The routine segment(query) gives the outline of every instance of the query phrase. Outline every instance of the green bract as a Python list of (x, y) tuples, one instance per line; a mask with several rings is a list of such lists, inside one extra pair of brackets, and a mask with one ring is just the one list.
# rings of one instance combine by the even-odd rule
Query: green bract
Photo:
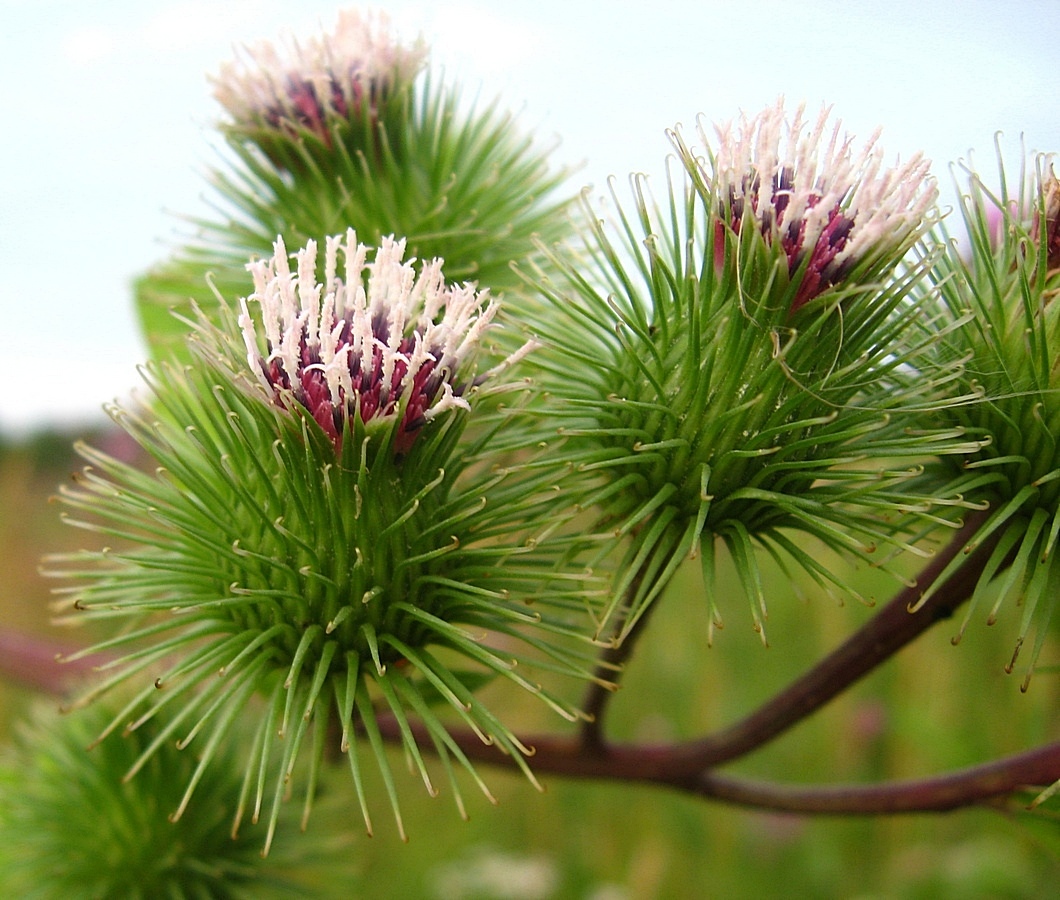
[(968, 191), (961, 196), (960, 208), (969, 241), (964, 247), (940, 227), (937, 239), (945, 249), (929, 273), (935, 292), (921, 302), (939, 304), (944, 321), (961, 324), (938, 349), (944, 365), (955, 359), (964, 364), (959, 389), (981, 395), (981, 402), (948, 409), (946, 419), (982, 439), (979, 452), (955, 458), (948, 472), (952, 488), (989, 507), (989, 517), (969, 542), (969, 548), (994, 540), (994, 551), (973, 594), (961, 633), (976, 610), (991, 603), (987, 621), (993, 622), (1006, 600), (1022, 602), (1016, 648), (1007, 669), (1012, 669), (1027, 638), (1035, 630), (1023, 684), (1026, 689), (1056, 608), (1060, 585), (1060, 564), (1055, 553), (1060, 529), (1060, 325), (1060, 306), (1055, 301), (1060, 284), (1057, 232), (1060, 188), (1044, 157), (1035, 157), (1033, 174), (1022, 167), (1015, 195), (1007, 182), (999, 155), (1001, 193), (993, 194), (975, 172), (969, 172)]
[(956, 376), (924, 351), (942, 336), (921, 328), (922, 317), (908, 295), (924, 266), (895, 270), (928, 221), (924, 216), (935, 196), (918, 163), (899, 172), (881, 172), (874, 144), (854, 158), (849, 143), (823, 133), (824, 113), (809, 137), (802, 136), (801, 112), (789, 127), (779, 106), (742, 125), (737, 138), (722, 130), (722, 147), (705, 162), (676, 138), (684, 169), (670, 184), (668, 202), (657, 208), (642, 178), (633, 179), (633, 205), (628, 213), (616, 198), (617, 222), (592, 221), (585, 232), (585, 265), (557, 252), (550, 262), (563, 273), (558, 278), (530, 277), (551, 304), (532, 324), (544, 347), (526, 362), (549, 391), (540, 418), (569, 436), (568, 459), (587, 479), (583, 504), (600, 510), (592, 534), (603, 560), (620, 540), (626, 546), (599, 632), (625, 638), (684, 560), (698, 555), (710, 585), (719, 542), (732, 555), (760, 630), (765, 607), (756, 549), (794, 561), (819, 582), (848, 591), (843, 574), (833, 574), (819, 558), (816, 541), (871, 562), (937, 520), (936, 506), (949, 495), (922, 492), (916, 483), (926, 457), (975, 450), (959, 428), (921, 430), (922, 414), (940, 403), (940, 388)]
[[(418, 276), (401, 256), (401, 243), (385, 242), (370, 264), (351, 236), (327, 240), (325, 283), (316, 283), (316, 244), (302, 249), (292, 270), (280, 240), (273, 260), (254, 265), (256, 288), (240, 315), (243, 337), (224, 305), (222, 328), (200, 321), (192, 366), (161, 364), (144, 369), (151, 394), (142, 411), (113, 409), (114, 417), (148, 453), (157, 469), (147, 474), (87, 447), (81, 450), (91, 466), (62, 497), (82, 525), (118, 541), (120, 547), (65, 557), (57, 572), (72, 578), (73, 619), (112, 621), (121, 631), (87, 652), (119, 654), (103, 667), (114, 672), (88, 699), (122, 682), (143, 686), (111, 727), (148, 721), (166, 706), (175, 710), (158, 740), (177, 739), (201, 756), (196, 776), (210, 765), (218, 745), (249, 704), (256, 710), (255, 737), (244, 763), (247, 787), (274, 824), (297, 760), (308, 755), (307, 804), (312, 800), (318, 765), (327, 747), (347, 755), (367, 823), (369, 802), (361, 790), (362, 736), (382, 771), (397, 814), (396, 794), (377, 721), (381, 716), (398, 729), (413, 766), (434, 792), (419, 744), (428, 741), (452, 780), (452, 762), (474, 771), (442, 720), (455, 718), (520, 762), (530, 751), (473, 692), (494, 676), (525, 689), (571, 720), (578, 714), (525, 673), (526, 664), (580, 678), (593, 677), (582, 654), (591, 648), (566, 619), (592, 601), (587, 576), (564, 574), (563, 514), (556, 515), (554, 477), (525, 451), (503, 468), (498, 453), (522, 446), (498, 397), (519, 406), (521, 392), (499, 379), (503, 366), (479, 373), (474, 360), (495, 308), (484, 293), (445, 285), (438, 265), (423, 265)], [(268, 782), (266, 761), (279, 757), (280, 776)], [(419, 719), (424, 730), (414, 736), (409, 717)], [(345, 256), (347, 281), (335, 274)]]

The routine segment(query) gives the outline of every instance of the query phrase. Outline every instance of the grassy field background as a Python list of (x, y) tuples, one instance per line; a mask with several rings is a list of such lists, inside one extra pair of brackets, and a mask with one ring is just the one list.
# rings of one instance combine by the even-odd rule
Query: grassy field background
[[(374, 838), (366, 837), (346, 770), (330, 778), (306, 836), (342, 835), (349, 870), (318, 885), (322, 897), (421, 898), (578, 898), (608, 900), (675, 897), (1030, 898), (1053, 896), (1060, 881), (1060, 821), (1027, 820), (990, 810), (867, 819), (810, 819), (744, 811), (655, 789), (545, 777), (546, 792), (538, 794), (519, 776), (486, 768), (485, 778), (501, 803), (494, 808), (467, 786), (470, 822), (461, 822), (447, 794), (429, 800), (415, 778), (402, 779), (402, 804), (411, 841), (404, 845), (379, 805)], [(869, 781), (930, 775), (1057, 739), (1060, 677), (1045, 672), (1021, 695), (1018, 675), (1003, 674), (1014, 640), (1018, 610), (1009, 610), (992, 629), (974, 621), (961, 645), (950, 645), (957, 622), (943, 623), (818, 715), (727, 770), (786, 782)], [(859, 603), (839, 603), (776, 573), (769, 594), (769, 648), (762, 647), (738, 592), (723, 583), (718, 600), (726, 625), (711, 648), (706, 645), (707, 611), (696, 576), (681, 577), (666, 597), (614, 700), (611, 723), (615, 735), (649, 741), (691, 737), (744, 715), (873, 614)], [(41, 554), (80, 547), (92, 536), (62, 525), (51, 496), (79, 465), (70, 450), (72, 435), (44, 433), (0, 445), (0, 607), (5, 628), (68, 640), (84, 637), (49, 624), (50, 585), (38, 572)], [(494, 696), (493, 700), (528, 732), (558, 725), (520, 696)], [(0, 740), (34, 700), (28, 690), (0, 682)], [(861, 588), (886, 599), (892, 586), (873, 571), (850, 574)], [(102, 429), (91, 437), (96, 445), (117, 439)], [(1054, 638), (1042, 659), (1060, 657)]]

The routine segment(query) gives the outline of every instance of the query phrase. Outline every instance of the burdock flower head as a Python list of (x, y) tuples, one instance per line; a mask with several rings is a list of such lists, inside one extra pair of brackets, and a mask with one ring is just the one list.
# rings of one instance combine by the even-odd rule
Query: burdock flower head
[[(344, 247), (340, 237), (327, 238), (323, 284), (316, 280), (317, 244), (312, 240), (297, 255), (296, 271), (292, 271), (282, 239), (277, 240), (273, 258), (249, 265), (256, 291), (242, 302), (241, 324), (250, 364), (279, 404), (292, 400), (306, 409), (338, 446), (347, 423), (352, 422), (354, 431), (392, 431), (395, 452), (405, 454), (423, 425), (451, 408), (471, 409), (464, 395), (474, 382), (468, 372), (473, 354), (497, 312), (497, 304), (471, 284), (451, 286), (444, 282), (441, 259), (423, 265), (417, 277), (412, 261), (403, 261), (405, 242), (385, 237), (372, 262), (367, 262), (368, 249), (349, 230)], [(344, 280), (338, 277), (338, 251), (345, 254)], [(249, 310), (253, 301), (261, 307), (260, 326)], [(527, 343), (517, 355), (525, 354), (533, 346)]]
[(82, 702), (124, 683), (140, 687), (107, 728), (137, 731), (166, 708), (174, 712), (132, 765), (135, 772), (168, 739), (190, 747), (197, 760), (188, 796), (231, 729), (251, 728), (238, 820), (263, 809), (272, 830), (295, 776), (305, 772), (307, 810), (325, 748), (347, 757), (366, 822), (370, 820), (362, 775), (366, 740), (397, 812), (395, 787), (384, 745), (387, 736), (400, 745), (432, 794), (435, 789), (423, 749), (436, 753), (458, 796), (452, 769), (465, 768), (482, 784), (446, 720), (457, 720), (467, 740), (494, 744), (528, 771), (527, 748), (476, 695), (476, 689), (492, 679), (526, 690), (569, 719), (579, 714), (533, 679), (537, 669), (592, 679), (590, 648), (578, 621), (591, 599), (590, 576), (563, 574), (568, 549), (556, 509), (554, 471), (534, 464), (536, 436), (521, 444), (508, 411), (530, 387), (496, 377), (531, 345), (481, 375), (474, 372), (475, 351), (496, 319), (497, 305), (471, 286), (446, 286), (439, 261), (414, 269), (399, 241), (385, 240), (377, 252), (357, 243), (352, 233), (325, 241), (322, 283), (313, 242), (299, 251), (293, 271), (281, 240), (272, 259), (251, 264), (255, 290), (242, 303), (238, 324), (226, 307), (221, 327), (200, 319), (193, 366), (158, 364), (144, 369), (152, 393), (141, 413), (114, 408), (113, 417), (137, 439), (156, 464), (150, 476), (88, 447), (81, 450), (91, 464), (62, 498), (79, 515), (70, 521), (106, 536), (111, 547), (58, 558), (56, 573), (75, 580), (62, 604), (70, 619), (94, 619), (121, 625), (115, 636), (85, 652), (105, 652), (107, 677)]
[(165, 728), (165, 713), (128, 736), (114, 732), (96, 744), (97, 735), (119, 708), (106, 701), (71, 715), (62, 715), (50, 705), (37, 707), (0, 751), (0, 891), (7, 897), (161, 898), (174, 897), (254, 898), (304, 896), (322, 879), (349, 877), (349, 850), (332, 842), (297, 842), (298, 810), (285, 809), (279, 824), (279, 853), (262, 860), (260, 834), (233, 835), (228, 813), (245, 800), (236, 746), (230, 747), (209, 771), (201, 773), (200, 791), (183, 816), (170, 818), (187, 801), (184, 795), (197, 767), (193, 754), (182, 753), (173, 741), (162, 740), (157, 753), (134, 779), (123, 777)]
[(918, 153), (902, 166), (884, 169), (877, 131), (857, 153), (852, 137), (841, 133), (841, 121), (829, 126), (830, 109), (823, 108), (813, 123), (805, 119), (802, 105), (790, 119), (781, 101), (751, 119), (746, 116), (715, 128), (716, 144), (700, 124), (700, 135), (706, 147), (715, 146), (706, 159), (696, 159), (678, 138), (683, 157), (697, 175), (697, 183), (715, 204), (719, 261), (724, 253), (724, 234), (727, 230), (736, 239), (744, 229), (754, 229), (786, 259), (788, 276), (797, 284), (788, 307), (791, 314), (822, 293), (843, 283), (857, 269), (865, 270), (880, 261), (892, 267), (923, 229), (926, 214), (938, 197), (934, 182), (928, 179), (929, 163)]
[(341, 12), (334, 32), (296, 42), (292, 40), (284, 50), (266, 41), (246, 50), (245, 58), (225, 65), (215, 80), (215, 96), (230, 116), (230, 128), (236, 132), (251, 135), (272, 131), (291, 136), (311, 135), (330, 147), (336, 127), (343, 133), (354, 125), (386, 123), (388, 116), (387, 106), (406, 91), (425, 61), (426, 49), (420, 40), (410, 47), (395, 42), (384, 14), (374, 18), (349, 10)]
[[(968, 181), (960, 186), (960, 210), (966, 232), (958, 242), (940, 225), (937, 237), (940, 250), (919, 303), (951, 327), (949, 339), (936, 345), (944, 360), (959, 360), (961, 391), (978, 396), (979, 402), (955, 406), (948, 411), (949, 421), (979, 437), (983, 446), (948, 468), (954, 489), (981, 503), (987, 514), (984, 524), (969, 541), (968, 550), (981, 545), (993, 548), (970, 601), (958, 639), (972, 618), (981, 614), (991, 624), (1019, 606), (1016, 647), (1006, 667), (1011, 672), (1019, 659), (1026, 660), (1022, 688), (1027, 687), (1051, 629), (1055, 635), (1060, 579), (1060, 443), (1060, 305), (1056, 299), (1060, 286), (1060, 188), (1047, 155), (1025, 158), (1016, 179), (1007, 176), (999, 151), (1000, 186), (991, 189), (971, 167), (963, 169)], [(941, 585), (947, 572), (934, 581)]]
[(227, 113), (218, 124), (231, 152), (209, 176), (219, 217), (198, 219), (199, 232), (170, 258), (137, 281), (137, 302), (145, 335), (157, 354), (187, 360), (185, 325), (171, 311), (190, 319), (193, 305), (215, 319), (218, 314), (212, 284), (227, 298), (244, 294), (246, 259), (269, 256), (278, 234), (290, 248), (347, 226), (375, 245), (390, 233), (404, 236), (409, 254), (422, 259), (445, 258), (448, 277), (512, 296), (522, 286), (510, 263), (535, 256), (537, 239), (549, 244), (569, 232), (568, 195), (562, 189), (569, 173), (549, 165), (550, 147), (531, 139), (499, 101), (484, 106), (466, 102), (460, 89), (424, 72), (426, 52), (421, 44), (401, 45), (390, 37), (383, 17), (372, 19), (344, 12), (336, 29), (281, 46), (263, 44), (224, 68), (216, 82), (216, 94)]
[(686, 558), (700, 557), (708, 586), (713, 582), (715, 547), (727, 547), (744, 581), (757, 627), (762, 629), (764, 597), (756, 560), (761, 551), (793, 559), (816, 579), (846, 592), (845, 577), (832, 575), (808, 547), (808, 539), (874, 562), (895, 549), (915, 549), (907, 538), (912, 518), (929, 512), (935, 499), (912, 487), (923, 455), (975, 449), (955, 431), (934, 430), (921, 421), (948, 376), (923, 349), (923, 324), (908, 294), (917, 263), (902, 271), (898, 263), (931, 220), (925, 213), (936, 194), (921, 160), (883, 172), (874, 138), (859, 156), (822, 115), (806, 134), (800, 112), (789, 126), (779, 105), (754, 119), (718, 129), (720, 147), (701, 160), (674, 134), (684, 171), (670, 173), (668, 202), (657, 204), (644, 178), (633, 178), (634, 209), (627, 213), (615, 191), (612, 223), (589, 207), (583, 254), (551, 260), (565, 275), (532, 279), (551, 305), (533, 324), (544, 347), (527, 361), (548, 388), (548, 424), (571, 435), (572, 466), (587, 476), (586, 506), (597, 508), (599, 528), (592, 537), (602, 549), (623, 541), (626, 549), (600, 631), (623, 640)]

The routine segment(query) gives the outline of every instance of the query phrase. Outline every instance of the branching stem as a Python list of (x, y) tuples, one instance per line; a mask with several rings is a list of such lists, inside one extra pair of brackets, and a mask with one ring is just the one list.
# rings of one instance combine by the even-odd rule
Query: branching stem
[[(936, 623), (948, 617), (968, 599), (994, 546), (986, 542), (968, 554), (967, 563), (943, 583), (916, 613), (908, 611), (958, 554), (966, 553), (967, 540), (982, 522), (975, 516), (921, 574), (917, 586), (905, 588), (842, 645), (744, 719), (716, 733), (686, 743), (659, 745), (608, 744), (600, 723), (608, 695), (600, 689), (589, 690), (586, 702), (596, 721), (576, 736), (541, 735), (525, 739), (534, 749), (534, 770), (567, 776), (654, 783), (709, 798), (760, 809), (802, 813), (863, 815), (921, 811), (938, 811), (996, 801), (1021, 788), (1048, 785), (1060, 779), (1060, 742), (963, 770), (917, 780), (853, 786), (824, 785), (792, 786), (734, 778), (717, 774), (713, 767), (740, 757), (765, 744), (817, 710)], [(456, 732), (454, 737), (468, 757), (488, 763), (511, 765), (512, 761), (470, 733)], [(640, 628), (621, 647), (607, 649), (601, 659), (609, 664), (627, 661)], [(395, 738), (393, 723), (383, 722), (384, 733)]]
[(1060, 779), (1060, 741), (976, 766), (930, 778), (870, 785), (838, 786), (793, 786), (730, 778), (706, 771), (687, 789), (702, 796), (750, 807), (790, 813), (837, 815), (875, 815), (952, 810), (973, 805), (1000, 801), (1021, 789), (1048, 785)]
[[(601, 652), (595, 674), (598, 679), (590, 683), (581, 708), (587, 717), (581, 731), (581, 743), (587, 752), (599, 751), (605, 746), (604, 717), (609, 700), (613, 696), (624, 665), (630, 657), (649, 620), (654, 604), (644, 612), (621, 643), (608, 646)], [(633, 599), (638, 593), (644, 574), (642, 569), (633, 579), (626, 592), (626, 609), (631, 608)], [(624, 621), (620, 619), (612, 633), (619, 634), (623, 629)], [(602, 682), (610, 683), (611, 687), (605, 687)]]
[(835, 650), (744, 719), (716, 733), (688, 743), (675, 752), (674, 764), (690, 774), (742, 756), (763, 745), (801, 721), (847, 689), (939, 621), (948, 618), (970, 597), (994, 544), (986, 541), (969, 554), (965, 564), (914, 613), (909, 611), (955, 556), (965, 552), (966, 543), (982, 522), (982, 515), (977, 515), (966, 523), (953, 539), (921, 573), (915, 585), (903, 589), (871, 619)]

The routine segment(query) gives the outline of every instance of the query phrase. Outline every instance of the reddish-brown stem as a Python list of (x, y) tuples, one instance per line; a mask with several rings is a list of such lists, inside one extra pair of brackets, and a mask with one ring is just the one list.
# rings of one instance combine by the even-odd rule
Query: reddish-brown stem
[[(605, 743), (604, 718), (608, 702), (613, 696), (622, 672), (622, 668), (629, 658), (650, 618), (654, 606), (648, 608), (637, 621), (621, 643), (607, 647), (601, 652), (595, 674), (597, 679), (589, 684), (581, 709), (587, 716), (581, 731), (581, 742), (591, 752), (602, 749)], [(627, 591), (628, 607), (638, 592), (643, 579), (643, 572), (638, 572)], [(620, 622), (614, 632), (620, 632), (622, 627)]]
[[(868, 785), (818, 785), (794, 786), (722, 776), (710, 769), (693, 774), (682, 773), (668, 765), (672, 748), (664, 746), (616, 746), (605, 752), (589, 752), (576, 739), (542, 736), (534, 745), (532, 765), (537, 774), (549, 773), (572, 777), (650, 783), (709, 798), (758, 809), (808, 814), (839, 815), (868, 815), (952, 810), (1001, 798), (1023, 788), (1040, 788), (1060, 780), (1060, 741), (969, 768), (921, 779)], [(510, 767), (515, 762), (468, 730), (452, 734), (458, 745), (470, 759)], [(396, 741), (401, 734), (393, 721), (379, 722), (385, 736)], [(428, 746), (429, 736), (421, 726), (414, 726), (415, 738)]]
[[(914, 614), (909, 610), (955, 558), (966, 551), (967, 541), (982, 524), (983, 515), (975, 515), (955, 534), (953, 539), (920, 574), (916, 586), (904, 588), (844, 643), (744, 719), (716, 733), (669, 748), (665, 753), (659, 747), (644, 756), (643, 764), (651, 767), (662, 765), (670, 778), (690, 776), (745, 754), (766, 743), (822, 707), (941, 619), (948, 618), (971, 594), (994, 545), (992, 541), (980, 545), (965, 562)], [(608, 747), (597, 724), (585, 749), (594, 754), (608, 753)], [(604, 654), (609, 662), (623, 662), (631, 649), (625, 644)]]
[[(581, 728), (580, 741), (583, 746), (592, 752), (603, 748), (605, 741), (603, 723), (608, 701), (614, 692), (614, 687), (605, 687), (601, 681), (592, 681), (587, 690), (582, 706), (586, 718)], [(617, 685), (621, 670), (633, 647), (633, 642), (628, 639), (620, 645), (607, 647), (599, 656), (599, 662), (594, 673), (597, 679), (606, 679), (611, 685)]]
[[(904, 589), (842, 645), (743, 720), (715, 734), (682, 744), (664, 745), (606, 744), (599, 729), (573, 737), (542, 735), (524, 739), (534, 750), (534, 771), (571, 776), (657, 783), (700, 795), (761, 808), (799, 812), (863, 814), (949, 809), (987, 801), (1029, 785), (1046, 785), (1060, 779), (1060, 743), (969, 769), (924, 780), (865, 786), (789, 787), (717, 776), (711, 769), (760, 747), (818, 709), (940, 620), (949, 617), (970, 595), (994, 546), (989, 541), (968, 554), (967, 562), (945, 581), (915, 613), (909, 612), (955, 557), (966, 552), (966, 541), (983, 522), (976, 516), (921, 574), (918, 586)], [(469, 758), (503, 764), (512, 762), (468, 732), (453, 735)], [(380, 723), (390, 739), (400, 738), (392, 722)], [(621, 648), (605, 653), (607, 662), (619, 662)]]
[(1060, 741), (980, 765), (930, 778), (869, 785), (815, 786), (791, 786), (726, 777), (707, 771), (686, 788), (692, 792), (707, 797), (749, 807), (791, 813), (837, 815), (874, 815), (951, 810), (997, 800), (1021, 789), (1046, 786), (1060, 780)]
[(916, 585), (903, 589), (863, 626), (834, 651), (744, 719), (716, 733), (676, 748), (672, 764), (690, 774), (741, 756), (768, 742), (826, 704), (940, 620), (948, 618), (970, 597), (994, 545), (994, 541), (986, 541), (969, 554), (966, 561), (915, 613), (910, 611), (956, 556), (966, 552), (966, 542), (982, 524), (983, 517), (977, 515), (966, 523), (942, 552), (920, 573)]

